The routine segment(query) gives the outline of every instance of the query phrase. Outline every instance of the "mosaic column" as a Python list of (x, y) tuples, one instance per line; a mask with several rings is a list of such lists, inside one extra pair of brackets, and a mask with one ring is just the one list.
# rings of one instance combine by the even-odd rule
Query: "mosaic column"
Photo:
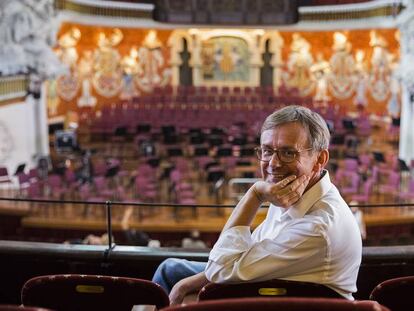
[(398, 22), (401, 35), (401, 61), (399, 71), (399, 76), (402, 82), (402, 96), (401, 100), (402, 104), (401, 111), (400, 139), (399, 146), (399, 157), (405, 160), (408, 165), (414, 160), (414, 1), (410, 1), (409, 5), (402, 15), (399, 17)]

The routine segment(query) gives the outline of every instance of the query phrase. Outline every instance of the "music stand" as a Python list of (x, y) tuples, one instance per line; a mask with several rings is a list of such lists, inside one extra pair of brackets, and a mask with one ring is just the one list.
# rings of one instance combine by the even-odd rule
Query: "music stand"
[(215, 170), (213, 171), (209, 171), (207, 175), (207, 181), (210, 182), (217, 182), (219, 179), (224, 177), (224, 175), (225, 175), (223, 170)]
[(105, 175), (105, 177), (109, 178), (112, 177), (116, 176), (120, 168), (119, 166), (112, 166), (114, 167), (110, 167), (107, 171)]
[(26, 165), (24, 162), (23, 164), (19, 164), (14, 174), (16, 176), (24, 172), (24, 170)]
[(197, 147), (194, 152), (194, 156), (207, 156), (208, 154), (208, 148), (204, 147)]
[(341, 134), (335, 134), (337, 135), (332, 135), (331, 138), (331, 145), (344, 145), (345, 143), (345, 136)]
[(138, 124), (136, 127), (136, 134), (145, 133), (149, 133), (151, 130), (151, 125), (149, 124)]
[(245, 166), (243, 167), (247, 166), (251, 166), (253, 164), (249, 161), (246, 161), (240, 160), (236, 162), (236, 166)]
[(164, 136), (168, 136), (172, 134), (175, 134), (176, 132), (176, 130), (175, 126), (171, 125), (166, 125), (161, 127), (162, 133)]
[(220, 163), (216, 161), (212, 161), (212, 162), (207, 163), (204, 168), (206, 170), (207, 170), (212, 167), (219, 166), (220, 164)]
[(400, 118), (392, 118), (392, 125), (396, 127), (400, 127)]
[(172, 147), (174, 148), (169, 148), (167, 151), (167, 153), (169, 157), (182, 156), (183, 154), (183, 153), (182, 149), (181, 149), (177, 147)]
[(61, 164), (57, 166), (53, 169), (53, 173), (58, 174), (56, 175), (64, 176), (66, 170), (66, 166), (64, 164), (60, 163)]
[(191, 128), (190, 127), (189, 132), (192, 136), (193, 134), (202, 135), (202, 130), (199, 128)]
[(215, 135), (213, 135), (208, 138), (208, 139), (210, 146), (219, 146), (223, 144), (223, 138), (219, 136)]
[(342, 121), (343, 127), (347, 130), (351, 131), (355, 130), (355, 125), (353, 120), (347, 119), (343, 119)]
[(116, 127), (114, 134), (116, 136), (126, 136), (127, 134), (127, 127), (123, 126), (119, 126), (121, 127)]
[(210, 134), (220, 136), (224, 134), (224, 130), (221, 128), (213, 127), (211, 130)]
[(242, 146), (247, 144), (247, 138), (245, 137), (235, 137), (232, 142), (233, 145), (237, 145)]
[(410, 171), (410, 169), (406, 163), (403, 159), (398, 159), (399, 166), (399, 170), (402, 171)]
[(147, 164), (154, 168), (158, 167), (160, 164), (160, 159), (157, 157), (151, 157), (153, 158), (149, 158), (147, 161)]
[(247, 148), (242, 148), (240, 151), (240, 157), (250, 157), (255, 155), (255, 151), (254, 148), (246, 147)]
[(173, 145), (171, 144), (176, 144), (178, 141), (178, 136), (174, 133), (165, 133), (163, 134), (164, 136), (164, 144)]
[(195, 133), (197, 134), (191, 134), (190, 139), (190, 144), (195, 145), (204, 143), (205, 140), (203, 135), (201, 134)]
[(232, 156), (232, 149), (230, 148), (219, 148), (217, 151), (217, 157), (225, 157)]
[(381, 152), (373, 152), (373, 154), (375, 161), (385, 163), (385, 161), (384, 154)]

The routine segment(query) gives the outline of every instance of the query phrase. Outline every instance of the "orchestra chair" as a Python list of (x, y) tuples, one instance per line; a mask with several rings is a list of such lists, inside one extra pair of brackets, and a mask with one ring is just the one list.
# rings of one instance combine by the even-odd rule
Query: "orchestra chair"
[(26, 307), (15, 305), (4, 305), (0, 304), (0, 311), (52, 311), (51, 309), (47, 309), (35, 307)]
[(69, 274), (67, 275), (48, 275), (35, 277), (27, 281), (23, 286), (21, 293), (21, 301), (24, 306), (35, 306), (53, 309), (60, 311), (90, 310), (111, 311), (131, 311), (134, 305), (155, 305), (157, 309), (168, 306), (169, 300), (167, 293), (159, 285), (147, 280), (133, 278), (95, 275), (89, 275)]
[(260, 282), (247, 282), (232, 284), (224, 284), (210, 283), (204, 286), (199, 292), (198, 297), (199, 301), (206, 300), (229, 298), (256, 297), (314, 297), (337, 298), (345, 298), (333, 290), (323, 285), (307, 282), (292, 281), (286, 280), (274, 279)]
[(387, 307), (394, 311), (410, 310), (414, 310), (414, 301), (412, 297), (414, 290), (414, 276), (405, 276), (407, 277), (402, 277), (386, 280), (377, 285), (372, 291), (370, 295), (370, 299), (374, 300)]
[(1, 189), (1, 184), (8, 185), (8, 188), (7, 195), (10, 195), (10, 192), (13, 187), (13, 182), (10, 176), (9, 175), (7, 167), (3, 166), (0, 166), (0, 191)]
[(250, 310), (271, 311), (332, 311), (390, 311), (389, 309), (379, 304), (378, 302), (366, 300), (362, 301), (352, 301), (344, 299), (326, 298), (311, 298), (285, 297), (276, 299), (274, 298), (248, 298), (239, 298), (214, 300), (167, 307), (161, 311), (246, 311)]

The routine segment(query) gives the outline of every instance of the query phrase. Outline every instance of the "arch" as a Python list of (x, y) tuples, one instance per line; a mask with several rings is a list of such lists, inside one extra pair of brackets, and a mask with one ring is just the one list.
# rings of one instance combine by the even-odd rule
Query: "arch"
[(187, 51), (191, 54), (189, 62), (190, 67), (193, 67), (194, 63), (193, 54), (194, 40), (189, 31), (180, 29), (173, 31), (168, 40), (167, 45), (170, 49), (170, 58), (169, 62), (171, 66), (172, 74), (172, 80), (171, 84), (174, 86), (178, 86), (180, 81), (179, 75), (180, 67), (182, 64), (181, 57), (180, 53), (182, 53), (184, 48), (183, 39), (185, 39), (187, 43)]
[(260, 39), (259, 45), (259, 49), (261, 56), (266, 50), (266, 42), (269, 41), (269, 47), (268, 51), (273, 54), (270, 63), (273, 68), (273, 87), (275, 92), (277, 93), (282, 83), (281, 77), (282, 73), (282, 67), (281, 69), (282, 59), (282, 53), (281, 51), (285, 42), (278, 31), (266, 31)]

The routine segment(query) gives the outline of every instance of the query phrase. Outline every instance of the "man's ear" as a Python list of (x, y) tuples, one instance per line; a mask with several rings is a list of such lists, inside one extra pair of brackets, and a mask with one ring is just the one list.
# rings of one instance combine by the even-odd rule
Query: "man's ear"
[(329, 159), (329, 152), (327, 149), (323, 149), (325, 150), (320, 151), (316, 162), (314, 165), (313, 170), (317, 172), (320, 172), (326, 165)]

